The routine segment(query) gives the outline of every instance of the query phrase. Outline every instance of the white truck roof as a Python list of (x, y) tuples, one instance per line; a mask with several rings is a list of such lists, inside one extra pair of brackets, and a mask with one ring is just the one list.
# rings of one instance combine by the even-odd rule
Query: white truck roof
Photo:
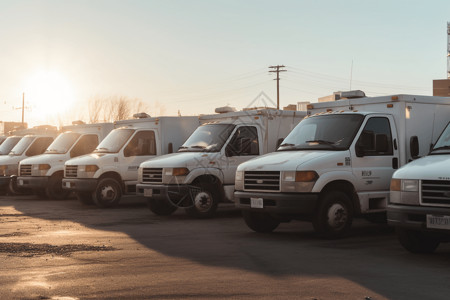
[(241, 111), (222, 113), (207, 115), (200, 115), (198, 118), (202, 124), (209, 123), (231, 123), (240, 118), (250, 117), (265, 116), (290, 116), (294, 117), (299, 116), (306, 116), (306, 111), (296, 111), (278, 110), (274, 108), (255, 108), (253, 109), (245, 109)]

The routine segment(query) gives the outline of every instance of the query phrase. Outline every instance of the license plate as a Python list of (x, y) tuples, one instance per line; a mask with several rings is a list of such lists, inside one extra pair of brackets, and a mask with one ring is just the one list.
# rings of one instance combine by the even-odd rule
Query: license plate
[(18, 185), (23, 185), (23, 180), (19, 180), (18, 183)]
[(147, 197), (152, 197), (153, 191), (152, 189), (144, 189), (144, 196)]
[(65, 186), (68, 188), (70, 188), (71, 185), (70, 182), (65, 182)]
[(263, 208), (263, 198), (250, 198), (251, 202), (251, 204), (250, 202), (252, 208)]
[(450, 216), (436, 215), (427, 215), (427, 228), (442, 229), (450, 230)]

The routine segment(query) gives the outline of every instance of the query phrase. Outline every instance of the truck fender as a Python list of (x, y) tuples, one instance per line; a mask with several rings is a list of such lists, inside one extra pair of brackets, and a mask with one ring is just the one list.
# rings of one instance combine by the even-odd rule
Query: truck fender
[(331, 171), (320, 175), (314, 186), (312, 190), (313, 193), (320, 193), (327, 184), (334, 181), (346, 181), (350, 183), (351, 183), (354, 187), (357, 180), (353, 173), (349, 171)]
[(204, 175), (208, 175), (216, 177), (220, 182), (222, 185), (224, 181), (224, 176), (221, 170), (216, 168), (197, 168), (192, 170), (191, 170), (189, 174), (186, 177), (184, 183), (186, 184), (190, 184), (198, 177)]

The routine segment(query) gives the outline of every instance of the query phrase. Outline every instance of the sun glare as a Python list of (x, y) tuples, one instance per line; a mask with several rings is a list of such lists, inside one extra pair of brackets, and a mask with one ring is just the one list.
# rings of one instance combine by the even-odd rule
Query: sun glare
[(63, 113), (70, 108), (74, 101), (74, 96), (72, 88), (66, 78), (58, 72), (52, 71), (40, 71), (29, 77), (25, 84), (25, 105), (30, 107), (34, 116), (39, 116), (42, 120), (46, 117), (55, 117), (59, 114)]

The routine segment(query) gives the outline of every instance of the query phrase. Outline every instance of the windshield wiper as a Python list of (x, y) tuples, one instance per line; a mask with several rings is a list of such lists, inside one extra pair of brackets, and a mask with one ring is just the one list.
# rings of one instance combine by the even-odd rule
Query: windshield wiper
[(195, 145), (194, 146), (190, 146), (190, 148), (203, 149), (207, 148), (205, 147), (207, 146)]
[(315, 143), (329, 145), (333, 147), (333, 148), (337, 148), (337, 145), (336, 147), (335, 142), (328, 141), (324, 140), (320, 140), (320, 139), (318, 140), (309, 140), (304, 142), (307, 143)]
[(278, 147), (286, 147), (284, 146), (288, 147), (297, 146), (295, 144), (289, 143), (285, 143), (283, 144), (282, 144)]

